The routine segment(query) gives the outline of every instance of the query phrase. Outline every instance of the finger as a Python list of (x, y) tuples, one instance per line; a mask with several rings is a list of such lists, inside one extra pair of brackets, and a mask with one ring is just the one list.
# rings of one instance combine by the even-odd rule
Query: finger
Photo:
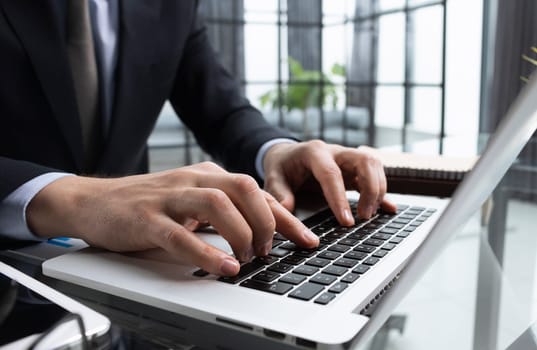
[(374, 214), (380, 203), (379, 198), (381, 190), (380, 189), (380, 183), (379, 174), (375, 164), (371, 161), (360, 162), (360, 165), (356, 165), (355, 173), (358, 174), (356, 178), (357, 183), (360, 193), (360, 197), (358, 202), (357, 211), (358, 217), (362, 219), (366, 219), (371, 217)]
[(319, 246), (319, 238), (313, 233), (299, 220), (271, 195), (265, 192), (265, 197), (271, 209), (276, 221), (276, 230), (283, 235), (300, 246), (307, 248), (313, 248)]
[(171, 254), (179, 257), (206, 271), (217, 275), (232, 276), (238, 274), (240, 267), (238, 261), (231, 256), (220, 250), (204, 242), (195, 235), (168, 217), (164, 216), (160, 216), (155, 221), (155, 232), (152, 236), (155, 244), (164, 249)]
[(176, 221), (181, 217), (190, 217), (200, 222), (209, 222), (217, 230), (220, 235), (226, 239), (232, 248), (235, 255), (240, 261), (249, 261), (253, 255), (252, 242), (252, 230), (246, 221), (227, 195), (222, 191), (218, 189), (206, 188), (190, 188), (178, 192), (168, 198), (165, 203), (166, 214)]
[(310, 153), (307, 157), (306, 161), (314, 176), (321, 186), (323, 193), (328, 203), (339, 223), (349, 226), (354, 224), (354, 219), (351, 213), (349, 203), (346, 195), (344, 183), (340, 168), (335, 162), (332, 154), (324, 147), (316, 147), (314, 154)]
[(393, 202), (390, 200), (386, 198), (385, 197), (382, 201), (380, 207), (381, 205), (382, 210), (383, 210), (389, 213), (396, 213), (397, 211), (397, 205)]
[(204, 175), (199, 181), (198, 185), (202, 187), (212, 187), (217, 188), (225, 192), (242, 215), (251, 229), (252, 233), (252, 241), (254, 253), (261, 256), (267, 255), (270, 251), (272, 247), (272, 239), (275, 229), (275, 220), (271, 210), (265, 199), (264, 193), (259, 187), (256, 181), (252, 178), (246, 175), (236, 174), (220, 174), (216, 175), (212, 174)]
[(295, 206), (295, 197), (292, 190), (289, 185), (285, 177), (282, 172), (274, 171), (267, 175), (265, 182), (265, 191), (269, 192), (283, 207), (290, 211), (293, 211)]

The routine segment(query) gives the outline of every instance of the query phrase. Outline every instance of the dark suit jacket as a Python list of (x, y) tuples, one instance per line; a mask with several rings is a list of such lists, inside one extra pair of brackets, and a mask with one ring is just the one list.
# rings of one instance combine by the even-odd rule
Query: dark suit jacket
[[(197, 2), (188, 0), (167, 1), (161, 0), (124, 0), (120, 2), (119, 53), (117, 67), (115, 101), (111, 125), (95, 173), (112, 176), (140, 173), (147, 171), (147, 141), (163, 103), (168, 99), (185, 124), (193, 131), (200, 145), (230, 170), (255, 175), (254, 160), (259, 147), (265, 142), (276, 137), (290, 137), (287, 133), (269, 125), (239, 92), (238, 85), (220, 64), (209, 44), (202, 22), (197, 16)], [(77, 173), (82, 173), (83, 146), (75, 96), (65, 46), (65, 20), (58, 9), (65, 5), (61, 0), (0, 0), (0, 200), (31, 178), (52, 170), (60, 170)]]

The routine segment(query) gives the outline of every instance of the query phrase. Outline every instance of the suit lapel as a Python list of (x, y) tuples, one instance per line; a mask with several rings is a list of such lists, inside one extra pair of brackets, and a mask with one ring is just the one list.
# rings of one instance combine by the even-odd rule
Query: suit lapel
[(73, 157), (76, 166), (80, 171), (83, 151), (81, 130), (74, 91), (63, 36), (59, 28), (59, 20), (52, 6), (58, 5), (50, 1), (18, 0), (16, 1), (4, 1), (0, 2), (4, 9), (7, 17), (20, 39), (27, 52), (45, 94), (50, 104), (53, 113), (63, 133)]

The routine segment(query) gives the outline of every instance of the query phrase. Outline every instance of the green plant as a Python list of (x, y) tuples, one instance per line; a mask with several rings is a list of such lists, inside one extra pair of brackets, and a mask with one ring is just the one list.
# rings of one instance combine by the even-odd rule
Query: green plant
[[(531, 57), (525, 54), (523, 54), (522, 57), (523, 60), (528, 62), (536, 66), (537, 66), (537, 59)], [(537, 47), (532, 47), (531, 50), (533, 53), (537, 54)], [(529, 78), (527, 77), (521, 77), (522, 80), (527, 83), (529, 80)]]
[(260, 96), (260, 103), (262, 107), (269, 106), (274, 109), (281, 107), (288, 111), (295, 109), (302, 111), (303, 117), (303, 127), (305, 134), (310, 133), (307, 124), (307, 108), (315, 106), (330, 106), (334, 109), (337, 107), (338, 99), (337, 89), (333, 81), (334, 78), (339, 77), (345, 78), (346, 74), (344, 66), (336, 63), (332, 66), (329, 74), (316, 70), (306, 70), (299, 61), (298, 61), (289, 56), (288, 61), (290, 77), (288, 85), (281, 87), (280, 90), (277, 89), (269, 91)]

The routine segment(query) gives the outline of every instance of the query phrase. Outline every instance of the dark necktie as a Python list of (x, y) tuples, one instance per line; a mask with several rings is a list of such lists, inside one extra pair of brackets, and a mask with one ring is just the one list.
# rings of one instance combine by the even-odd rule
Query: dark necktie
[(85, 155), (84, 160), (84, 171), (93, 171), (100, 146), (102, 132), (100, 118), (98, 111), (98, 74), (91, 28), (88, 3), (88, 0), (67, 0), (67, 51), (72, 73), (81, 125)]

